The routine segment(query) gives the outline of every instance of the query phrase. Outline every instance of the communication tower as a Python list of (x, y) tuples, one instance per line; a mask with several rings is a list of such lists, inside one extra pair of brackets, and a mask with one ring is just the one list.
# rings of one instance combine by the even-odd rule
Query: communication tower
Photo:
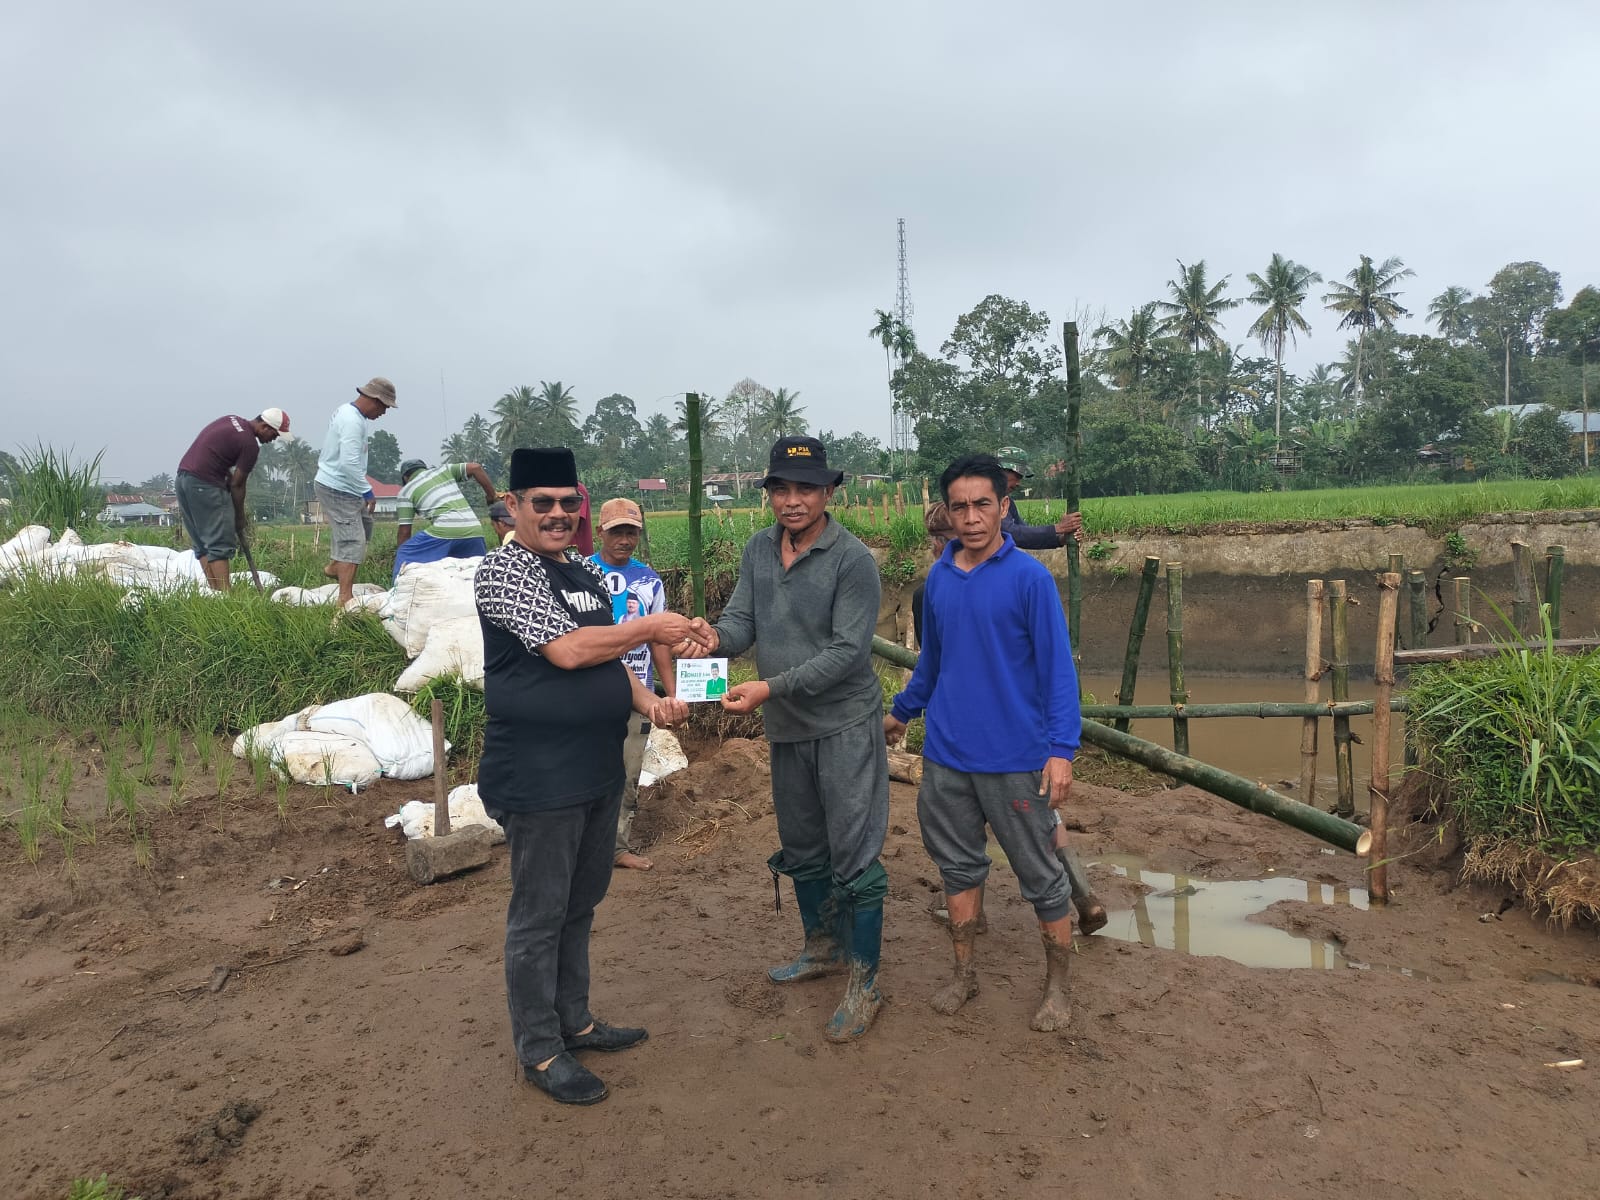
[[(898, 266), (895, 317), (900, 326), (908, 335), (911, 331), (914, 313), (908, 278), (905, 218), (898, 218), (897, 224)], [(890, 452), (892, 461), (899, 457), (907, 457), (915, 448), (915, 437), (910, 416), (899, 408), (891, 394)], [(905, 359), (901, 353), (902, 347), (896, 346), (895, 353), (898, 365), (904, 365)]]

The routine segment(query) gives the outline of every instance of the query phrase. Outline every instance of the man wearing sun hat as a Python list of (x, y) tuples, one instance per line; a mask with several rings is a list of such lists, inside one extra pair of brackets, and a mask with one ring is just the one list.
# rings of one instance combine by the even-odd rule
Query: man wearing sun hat
[(681, 654), (738, 656), (754, 645), (761, 680), (729, 686), (721, 702), (726, 710), (746, 714), (763, 705), (780, 848), (768, 861), (776, 890), (779, 873), (791, 877), (806, 939), (798, 959), (767, 972), (775, 982), (791, 982), (848, 971), (846, 994), (824, 1030), (829, 1041), (848, 1042), (867, 1032), (883, 1002), (877, 983), (887, 874), (880, 860), (888, 819), (888, 772), (882, 729), (882, 691), (870, 656), (882, 583), (869, 549), (825, 512), (843, 473), (828, 466), (824, 444), (813, 437), (785, 437), (771, 447), (768, 472), (758, 486), (766, 488), (777, 523), (754, 534), (744, 549), (738, 581), (704, 651), (685, 645)]
[(245, 525), (245, 496), (248, 476), (258, 461), (260, 445), (282, 437), (291, 438), (288, 414), (273, 406), (252, 419), (230, 414), (206, 424), (179, 462), (175, 483), (181, 518), (212, 590), (227, 591), (230, 585), (230, 567)]
[(387, 378), (375, 377), (357, 389), (355, 400), (339, 406), (332, 414), (313, 485), (324, 518), (331, 530), (331, 556), (324, 573), (338, 581), (338, 603), (341, 608), (352, 599), (356, 572), (365, 557), (373, 523), (366, 507), (368, 446), (372, 423), (397, 405), (395, 387)]

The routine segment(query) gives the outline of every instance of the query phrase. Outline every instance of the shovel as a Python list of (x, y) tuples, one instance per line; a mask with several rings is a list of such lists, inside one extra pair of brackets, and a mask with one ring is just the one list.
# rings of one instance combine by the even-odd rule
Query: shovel
[(258, 593), (265, 591), (249, 544), (241, 534), (240, 544), (248, 564), (254, 585)]

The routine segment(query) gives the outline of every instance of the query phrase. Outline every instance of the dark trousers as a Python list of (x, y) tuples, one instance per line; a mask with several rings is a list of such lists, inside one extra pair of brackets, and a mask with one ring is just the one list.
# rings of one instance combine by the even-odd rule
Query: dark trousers
[(506, 831), (511, 868), (512, 892), (508, 910), (504, 959), (513, 1039), (520, 1062), (530, 1068), (564, 1051), (564, 1036), (584, 1030), (594, 1019), (589, 1010), (589, 942), (595, 908), (605, 895), (613, 872), (614, 848), (621, 797), (620, 791), (605, 798), (578, 805), (531, 813), (490, 812)]

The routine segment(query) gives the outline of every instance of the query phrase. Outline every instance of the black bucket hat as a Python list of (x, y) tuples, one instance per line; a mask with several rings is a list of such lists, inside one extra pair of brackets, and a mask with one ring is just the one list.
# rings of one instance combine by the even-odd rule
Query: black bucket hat
[(825, 447), (818, 439), (806, 436), (793, 436), (780, 439), (771, 447), (768, 472), (755, 486), (765, 489), (772, 481), (781, 480), (834, 488), (844, 481), (844, 473), (828, 467)]

